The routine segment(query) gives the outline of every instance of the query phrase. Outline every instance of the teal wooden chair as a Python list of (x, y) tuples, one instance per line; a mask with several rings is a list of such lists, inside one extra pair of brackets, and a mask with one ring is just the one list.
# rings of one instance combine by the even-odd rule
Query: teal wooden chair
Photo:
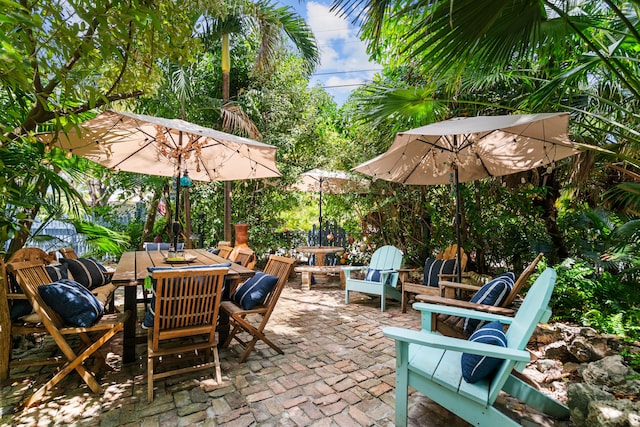
[[(512, 375), (513, 367), (523, 367), (530, 358), (526, 346), (537, 324), (548, 320), (551, 314), (548, 305), (556, 279), (555, 271), (549, 268), (544, 271), (531, 287), (515, 317), (511, 317), (434, 304), (416, 303), (412, 306), (421, 312), (422, 330), (418, 331), (394, 327), (383, 328), (384, 335), (396, 339), (396, 408), (395, 425), (403, 426), (407, 425), (408, 397), (408, 388), (412, 387), (445, 408), (476, 426), (519, 426), (517, 422), (499, 411), (493, 404), (499, 393), (503, 391), (536, 409), (555, 417), (566, 420), (569, 416), (569, 408)], [(506, 347), (444, 336), (431, 331), (431, 319), (434, 312), (498, 322), (509, 325), (506, 335)], [(463, 352), (502, 360), (494, 374), (478, 382), (470, 383), (463, 379), (461, 358)]]
[[(347, 267), (342, 267), (345, 274), (345, 303), (349, 305), (349, 293), (355, 291), (368, 294), (377, 295), (381, 297), (381, 311), (385, 311), (385, 303), (387, 296), (401, 302), (402, 296), (400, 291), (396, 289), (399, 274), (397, 270), (401, 267), (402, 261), (402, 252), (398, 249), (392, 246), (387, 245), (376, 250), (372, 256), (369, 266)], [(366, 270), (365, 279), (357, 279), (351, 278), (351, 271)]]

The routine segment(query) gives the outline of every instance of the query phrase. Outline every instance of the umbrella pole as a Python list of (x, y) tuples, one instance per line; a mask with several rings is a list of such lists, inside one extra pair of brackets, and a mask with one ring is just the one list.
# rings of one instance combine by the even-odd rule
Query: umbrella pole
[(323, 228), (322, 219), (322, 179), (320, 179), (319, 203), (319, 235), (318, 246), (322, 246), (322, 232)]
[[(181, 153), (178, 156), (178, 161), (176, 181), (176, 204), (175, 208), (174, 221), (172, 225), (172, 230), (174, 234), (173, 239), (173, 247), (175, 251), (177, 251), (178, 245), (178, 237), (180, 230), (179, 214), (180, 204), (180, 193), (181, 187), (180, 183), (181, 163)], [(179, 146), (182, 146), (182, 131), (179, 134)]]
[(457, 257), (457, 270), (458, 282), (461, 283), (462, 281), (461, 260), (461, 227), (460, 223), (461, 218), (460, 207), (460, 191), (459, 184), (458, 167), (457, 163), (454, 167), (454, 174), (455, 196), (456, 209), (455, 218), (456, 229)]

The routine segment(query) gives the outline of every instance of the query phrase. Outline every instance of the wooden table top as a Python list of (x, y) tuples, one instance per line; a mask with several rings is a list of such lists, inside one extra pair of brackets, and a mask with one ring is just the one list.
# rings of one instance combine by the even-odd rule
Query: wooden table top
[[(165, 262), (165, 257), (167, 257), (167, 251), (145, 251), (125, 252), (121, 256), (112, 278), (112, 282), (123, 284), (141, 282), (149, 275), (147, 268), (160, 266), (171, 267), (181, 267), (199, 265), (207, 265), (225, 263), (230, 261), (203, 249), (185, 249), (185, 255), (198, 257), (192, 262), (188, 263), (172, 264)], [(242, 279), (250, 277), (255, 274), (255, 271), (232, 262), (227, 277)]]

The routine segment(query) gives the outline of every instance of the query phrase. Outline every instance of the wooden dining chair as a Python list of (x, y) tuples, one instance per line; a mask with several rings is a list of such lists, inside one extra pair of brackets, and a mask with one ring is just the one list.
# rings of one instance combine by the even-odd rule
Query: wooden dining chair
[[(219, 357), (217, 348), (216, 331), (224, 278), (229, 269), (226, 265), (207, 268), (177, 269), (156, 270), (151, 274), (154, 283), (155, 297), (151, 305), (153, 312), (153, 326), (148, 329), (148, 356), (148, 401), (152, 402), (154, 380), (178, 374), (208, 369), (213, 369), (217, 383), (221, 384), (221, 373)], [(170, 355), (181, 355), (180, 361), (186, 361), (188, 355), (199, 360), (187, 366), (181, 365), (159, 372), (155, 361), (170, 362), (166, 357)]]
[(72, 259), (77, 259), (79, 258), (73, 247), (65, 247), (58, 250), (63, 258)]
[[(238, 301), (238, 293), (242, 291), (243, 287), (260, 286), (259, 280), (269, 279), (258, 273), (252, 278), (243, 284), (239, 285), (232, 295), (232, 300), (222, 302), (221, 307), (222, 311), (229, 316), (229, 322), (232, 329), (222, 347), (228, 347), (234, 338), (244, 349), (239, 362), (244, 362), (259, 340), (263, 341), (279, 354), (284, 354), (278, 346), (265, 336), (264, 331), (295, 262), (295, 258), (271, 255), (263, 271), (265, 275), (273, 276), (278, 279), (272, 289), (263, 289), (264, 295), (261, 301), (254, 301), (256, 305), (247, 304), (242, 300), (238, 302), (234, 301), (234, 295)], [(238, 335), (243, 332), (249, 333), (251, 340), (245, 341)]]
[(219, 251), (218, 255), (223, 258), (228, 259), (231, 254), (232, 250), (233, 252), (233, 247), (229, 246), (219, 246), (220, 251)]
[[(70, 301), (84, 300), (85, 294), (75, 296), (66, 301), (57, 298), (46, 303), (43, 295), (49, 294), (40, 288), (54, 286), (42, 262), (11, 262), (7, 266), (8, 271), (14, 275), (20, 287), (31, 303), (35, 312), (39, 315), (41, 323), (52, 338), (63, 355), (66, 361), (53, 376), (22, 404), (26, 407), (32, 406), (44, 397), (46, 393), (70, 373), (75, 370), (94, 393), (102, 393), (102, 388), (95, 379), (94, 373), (85, 367), (84, 363), (90, 357), (95, 357), (99, 363), (96, 367), (104, 365), (105, 360), (99, 349), (123, 328), (124, 323), (129, 313), (103, 314), (99, 312), (102, 307), (88, 306), (86, 313), (75, 311), (73, 316), (79, 324), (72, 325), (68, 317), (71, 316)], [(74, 349), (68, 337), (79, 336), (81, 345), (80, 349)], [(90, 323), (80, 323), (80, 315), (83, 321), (87, 321), (87, 314), (94, 316), (96, 320)], [(51, 302), (56, 302), (59, 308), (57, 312), (51, 306)], [(68, 288), (84, 292), (78, 283), (76, 287)], [(34, 367), (40, 364), (35, 360), (30, 362)], [(70, 296), (72, 295), (58, 293), (57, 296)], [(66, 311), (60, 314), (61, 309)]]
[(254, 268), (256, 264), (256, 259), (255, 252), (249, 248), (240, 247), (236, 250), (235, 259), (231, 260), (234, 262), (250, 269)]

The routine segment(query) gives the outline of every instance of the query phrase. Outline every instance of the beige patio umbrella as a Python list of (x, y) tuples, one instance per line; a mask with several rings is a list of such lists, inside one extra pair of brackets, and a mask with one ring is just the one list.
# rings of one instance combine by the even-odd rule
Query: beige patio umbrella
[(322, 246), (322, 226), (323, 222), (322, 209), (322, 199), (323, 193), (334, 194), (343, 194), (353, 192), (362, 193), (368, 191), (368, 181), (362, 180), (352, 174), (342, 171), (328, 170), (316, 168), (305, 172), (300, 175), (299, 180), (294, 186), (295, 189), (307, 192), (319, 192), (319, 229), (320, 233), (319, 240), (319, 246)]
[(275, 162), (277, 147), (176, 119), (171, 119), (107, 110), (65, 134), (43, 135), (40, 139), (51, 145), (91, 160), (114, 170), (161, 176), (176, 176), (177, 190), (174, 229), (174, 245), (179, 231), (179, 196), (181, 184), (190, 184), (190, 179), (201, 181), (225, 181), (277, 177), (280, 173)]
[(553, 167), (557, 161), (576, 154), (580, 151), (568, 137), (569, 113), (541, 113), (535, 114), (492, 116), (481, 116), (465, 118), (455, 118), (398, 133), (388, 151), (354, 168), (358, 172), (377, 178), (400, 183), (419, 185), (446, 184), (453, 182), (456, 190), (456, 238), (460, 249), (460, 183), (489, 177), (506, 175), (529, 170), (543, 166)]

